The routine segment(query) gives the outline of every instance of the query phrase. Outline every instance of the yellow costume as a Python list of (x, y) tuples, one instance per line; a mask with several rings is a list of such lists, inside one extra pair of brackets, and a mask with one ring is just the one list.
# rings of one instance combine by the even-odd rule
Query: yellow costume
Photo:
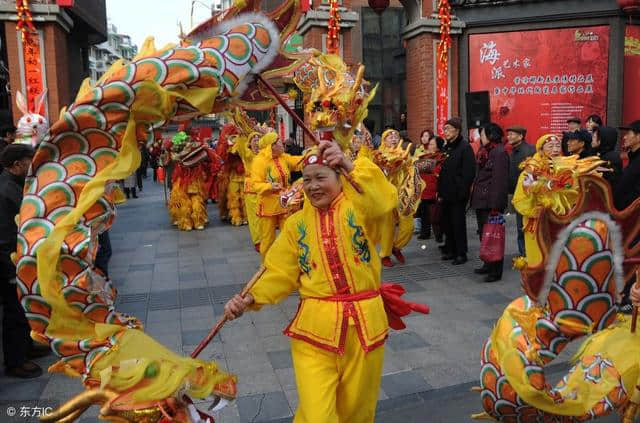
[(307, 199), (303, 209), (287, 219), (280, 235), (266, 256), (264, 264), (267, 270), (250, 292), (255, 301), (252, 309), (257, 309), (266, 304), (275, 304), (285, 299), (291, 292), (298, 290), (301, 298), (297, 314), (284, 333), (292, 338), (292, 353), (300, 401), (295, 419), (295, 423), (328, 422), (344, 423), (373, 422), (382, 369), (384, 350), (383, 345), (387, 337), (389, 325), (380, 291), (381, 263), (375, 248), (375, 241), (368, 236), (380, 219), (396, 208), (397, 196), (395, 188), (387, 182), (380, 169), (367, 159), (358, 159), (351, 174), (353, 178), (365, 191), (359, 195), (342, 176), (342, 191), (327, 210), (315, 209)]
[(246, 211), (251, 239), (254, 245), (260, 244), (260, 233), (258, 224), (257, 209), (257, 195), (251, 184), (251, 170), (256, 154), (251, 150), (250, 145), (251, 139), (261, 136), (258, 132), (254, 132), (245, 137), (238, 137), (236, 143), (231, 149), (239, 155), (243, 163), (245, 171), (244, 178), (244, 186), (243, 188)]
[(284, 154), (277, 158), (273, 158), (272, 154), (271, 145), (278, 141), (277, 133), (271, 132), (262, 137), (259, 144), (261, 151), (253, 161), (251, 171), (251, 186), (257, 195), (257, 211), (260, 239), (260, 253), (263, 259), (276, 238), (276, 228), (281, 227), (288, 212), (280, 206), (279, 193), (272, 190), (272, 183), (279, 183), (284, 191), (289, 185), (290, 173), (301, 168), (301, 157)]
[(544, 134), (536, 143), (536, 154), (521, 164), (523, 170), (520, 175), (512, 201), (515, 208), (523, 217), (523, 224), (525, 240), (526, 258), (529, 267), (535, 267), (541, 264), (543, 259), (537, 232), (537, 220), (542, 209), (550, 209), (559, 215), (564, 215), (572, 209), (579, 195), (578, 177), (583, 174), (591, 173), (605, 162), (596, 157), (589, 157), (581, 160), (576, 156), (550, 158), (543, 151), (544, 144), (558, 136)]
[[(381, 230), (380, 251), (381, 257), (390, 257), (394, 250), (400, 250), (406, 246), (412, 238), (414, 227), (413, 215), (405, 216), (400, 214), (396, 208), (385, 216)], [(406, 175), (402, 167), (393, 171), (386, 173), (388, 180), (399, 190), (405, 179)], [(385, 144), (385, 139), (393, 130), (387, 130), (382, 135), (381, 140), (380, 151), (391, 151), (393, 149)]]

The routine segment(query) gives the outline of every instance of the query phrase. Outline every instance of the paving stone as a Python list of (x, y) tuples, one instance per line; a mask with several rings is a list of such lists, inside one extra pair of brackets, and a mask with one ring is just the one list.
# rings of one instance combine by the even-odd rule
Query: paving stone
[(291, 350), (283, 350), (281, 351), (267, 352), (268, 357), (271, 364), (274, 370), (281, 369), (292, 368), (293, 366), (292, 361)]
[(428, 343), (416, 333), (407, 329), (399, 332), (391, 332), (387, 341), (386, 345), (395, 351), (401, 351), (419, 348), (423, 348), (428, 346)]
[(474, 295), (474, 299), (475, 298), (483, 302), (488, 305), (498, 305), (507, 304), (513, 300), (498, 292), (486, 292), (486, 293)]
[(130, 272), (141, 271), (153, 271), (154, 269), (154, 264), (132, 264), (128, 267)]
[(190, 330), (186, 331), (182, 330), (182, 342), (183, 346), (190, 345), (196, 346), (208, 335), (209, 331), (207, 330)]
[(180, 272), (179, 274), (179, 278), (180, 282), (186, 281), (190, 281), (199, 280), (206, 281), (204, 272)]
[(264, 422), (276, 419), (288, 417), (292, 415), (287, 399), (282, 391), (261, 394), (242, 397), (238, 398), (237, 401), (241, 419), (242, 422)]
[[(3, 375), (2, 382), (0, 385), (0, 400), (9, 402), (14, 401), (25, 401), (39, 398), (50, 379), (48, 374), (44, 374), (44, 375), (36, 379), (25, 381), (21, 379), (7, 377)], [(5, 416), (6, 414), (0, 414), (0, 416)]]
[(225, 303), (236, 294), (241, 292), (245, 285), (243, 284), (233, 284), (231, 285), (215, 286), (210, 288), (214, 303), (215, 302), (220, 302)]
[(209, 306), (213, 303), (210, 298), (208, 288), (194, 288), (190, 289), (180, 289), (181, 299), (181, 304), (183, 308), (202, 306)]
[(178, 256), (177, 250), (173, 251), (161, 252), (156, 252), (155, 257), (160, 259), (165, 258), (177, 258)]
[(430, 387), (419, 372), (418, 372), (412, 370), (383, 376), (381, 385), (386, 395), (390, 398), (421, 392), (430, 388)]
[(168, 291), (160, 291), (151, 293), (149, 304), (149, 310), (166, 310), (179, 308), (178, 290), (170, 290)]

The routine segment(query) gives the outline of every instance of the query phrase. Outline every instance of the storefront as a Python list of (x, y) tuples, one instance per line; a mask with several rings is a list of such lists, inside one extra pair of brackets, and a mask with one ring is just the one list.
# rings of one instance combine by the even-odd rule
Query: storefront
[[(504, 126), (521, 125), (528, 128), (530, 142), (544, 133), (565, 131), (567, 118), (575, 116), (583, 119), (592, 114), (599, 114), (608, 125), (617, 126), (622, 122), (640, 117), (637, 95), (629, 95), (637, 84), (640, 67), (640, 28), (632, 24), (635, 18), (626, 15), (616, 0), (554, 0), (541, 2), (523, 0), (518, 2), (487, 3), (479, 1), (458, 6), (455, 11), (457, 17), (465, 23), (460, 45), (460, 95), (463, 99), (467, 92), (489, 91), (491, 120)], [(461, 102), (461, 116), (467, 116), (465, 102)]]

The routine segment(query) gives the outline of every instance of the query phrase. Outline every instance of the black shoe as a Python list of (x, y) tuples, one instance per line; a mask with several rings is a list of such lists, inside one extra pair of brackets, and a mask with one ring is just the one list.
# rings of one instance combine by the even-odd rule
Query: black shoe
[(420, 235), (416, 238), (419, 240), (427, 240), (431, 237), (424, 235)]
[(496, 275), (487, 275), (484, 280), (485, 283), (490, 283), (494, 282), (502, 280), (501, 279), (501, 277)]
[(442, 245), (438, 246), (438, 247), (442, 253), (445, 253), (446, 251), (446, 246)]
[(455, 256), (450, 254), (446, 254), (442, 255), (442, 261), (454, 260), (455, 258)]
[(482, 266), (482, 267), (474, 269), (474, 273), (480, 275), (487, 274), (489, 273), (489, 269), (485, 266)]
[(468, 261), (466, 255), (464, 256), (459, 256), (454, 259), (452, 263), (452, 265), (461, 265), (467, 262)]
[(43, 372), (41, 367), (35, 363), (31, 361), (24, 361), (20, 366), (11, 368), (7, 367), (4, 373), (8, 376), (17, 378), (28, 379), (36, 378), (42, 375)]
[(436, 236), (436, 238), (435, 239), (437, 243), (442, 243), (444, 241), (442, 236)]

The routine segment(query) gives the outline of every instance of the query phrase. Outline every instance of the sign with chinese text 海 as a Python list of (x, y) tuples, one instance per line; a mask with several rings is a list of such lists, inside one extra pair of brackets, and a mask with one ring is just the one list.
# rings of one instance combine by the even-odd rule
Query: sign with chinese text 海
[(623, 117), (623, 124), (627, 125), (631, 122), (640, 119), (640, 97), (638, 93), (640, 89), (640, 26), (636, 25), (627, 25), (625, 32), (624, 80)]
[(41, 114), (46, 114), (46, 110), (35, 110), (35, 100), (38, 95), (44, 91), (45, 87), (44, 68), (44, 64), (41, 59), (41, 54), (42, 40), (39, 32), (32, 32), (28, 31), (22, 44), (22, 54), (24, 69), (24, 82), (25, 96), (27, 99), (29, 110)]
[(527, 141), (532, 142), (545, 133), (560, 133), (567, 128), (566, 119), (576, 116), (585, 120), (588, 115), (596, 113), (606, 119), (609, 52), (609, 26), (590, 27), (469, 35), (470, 91), (490, 91), (491, 119), (502, 126), (522, 125), (528, 129)]

